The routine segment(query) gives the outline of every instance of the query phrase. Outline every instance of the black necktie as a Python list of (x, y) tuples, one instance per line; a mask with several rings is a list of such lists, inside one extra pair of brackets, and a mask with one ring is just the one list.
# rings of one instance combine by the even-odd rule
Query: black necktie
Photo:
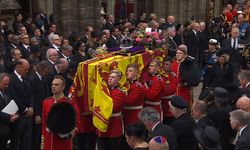
[(234, 39), (233, 44), (233, 48), (235, 51), (236, 47), (236, 39)]

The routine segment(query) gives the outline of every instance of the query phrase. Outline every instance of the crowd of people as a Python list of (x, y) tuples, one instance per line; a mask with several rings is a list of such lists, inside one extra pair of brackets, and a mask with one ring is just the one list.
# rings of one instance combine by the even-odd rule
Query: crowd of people
[[(8, 26), (5, 22), (1, 21), (0, 30), (0, 111), (13, 99), (18, 107), (18, 112), (13, 114), (0, 112), (0, 149), (7, 150), (37, 150), (41, 149), (48, 150), (70, 149), (87, 150), (109, 150), (113, 149), (120, 150), (127, 150), (131, 149), (140, 150), (195, 150), (202, 149), (229, 150), (233, 149), (237, 150), (250, 149), (249, 141), (250, 95), (250, 41), (250, 1), (246, 0), (244, 11), (238, 11), (238, 5), (227, 4), (220, 16), (206, 22), (197, 22), (195, 18), (187, 20), (185, 24), (176, 24), (174, 15), (170, 15), (165, 18), (158, 18), (154, 12), (149, 17), (143, 12), (137, 19), (132, 12), (128, 18), (116, 18), (112, 15), (100, 17), (101, 28), (94, 30), (92, 26), (87, 26), (84, 33), (74, 32), (67, 37), (63, 37), (57, 32), (56, 24), (48, 20), (45, 14), (41, 13), (25, 17), (20, 13), (15, 14), (12, 26)], [(79, 63), (92, 58), (99, 54), (95, 51), (100, 47), (107, 52), (111, 49), (119, 47), (124, 44), (124, 40), (135, 38), (147, 29), (158, 33), (161, 38), (160, 49), (168, 55), (161, 61), (153, 57), (148, 68), (149, 79), (145, 82), (140, 80), (140, 70), (137, 64), (129, 64), (126, 69), (127, 87), (128, 91), (124, 92), (118, 84), (123, 74), (118, 70), (110, 70), (107, 83), (113, 103), (113, 110), (112, 115), (108, 121), (108, 127), (107, 132), (102, 132), (96, 129), (92, 122), (92, 112), (80, 113), (81, 104), (67, 97)], [(70, 103), (75, 113), (73, 124), (74, 128), (68, 133), (63, 130), (54, 129), (47, 119), (53, 106), (58, 103)], [(202, 88), (198, 99), (194, 99), (192, 89), (196, 86), (202, 81)], [(64, 119), (67, 120), (67, 114)]]

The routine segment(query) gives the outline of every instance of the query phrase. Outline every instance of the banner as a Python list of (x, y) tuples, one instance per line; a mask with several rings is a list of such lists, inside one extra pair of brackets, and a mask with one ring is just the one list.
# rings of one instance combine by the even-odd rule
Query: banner
[(145, 52), (131, 56), (117, 55), (102, 59), (94, 59), (83, 62), (79, 64), (76, 75), (74, 81), (74, 92), (70, 95), (73, 95), (73, 99), (78, 99), (79, 104), (82, 106), (80, 111), (85, 112), (89, 111), (93, 112), (93, 123), (96, 128), (102, 132), (106, 132), (108, 127), (109, 120), (112, 114), (113, 106), (112, 98), (110, 96), (109, 89), (107, 83), (109, 72), (114, 69), (117, 69), (122, 72), (123, 75), (119, 83), (121, 87), (125, 84), (126, 80), (126, 66), (133, 63), (137, 64), (140, 69), (141, 73), (141, 77), (142, 81), (147, 79), (147, 66), (153, 57), (157, 57), (164, 58), (164, 52), (154, 51), (145, 51)]

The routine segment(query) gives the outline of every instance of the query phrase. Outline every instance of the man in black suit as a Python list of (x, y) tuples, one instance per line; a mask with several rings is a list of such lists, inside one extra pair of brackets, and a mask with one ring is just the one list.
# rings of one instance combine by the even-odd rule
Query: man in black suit
[(177, 150), (177, 145), (176, 136), (172, 128), (171, 127), (160, 122), (160, 115), (158, 111), (151, 107), (145, 107), (139, 114), (139, 118), (143, 123), (146, 127), (146, 128), (150, 134), (150, 136), (145, 140), (148, 142), (153, 138), (157, 136), (161, 136), (165, 137), (168, 141), (169, 147), (170, 150)]
[(14, 137), (13, 142), (11, 145), (11, 149), (16, 150), (30, 150), (31, 148), (31, 142), (32, 126), (33, 106), (33, 99), (30, 82), (29, 81), (27, 77), (24, 76), (28, 73), (30, 65), (28, 61), (24, 59), (19, 59), (21, 60), (18, 60), (14, 71), (11, 75), (11, 81), (12, 81), (9, 87), (9, 91), (10, 93), (13, 97), (19, 108), (19, 114), (20, 118), (14, 125), (13, 130), (14, 128), (13, 135)]
[(109, 15), (105, 25), (105, 29), (107, 29), (111, 31), (114, 27), (115, 19), (113, 15)]
[(170, 27), (167, 29), (167, 33), (168, 37), (166, 41), (168, 46), (168, 54), (169, 56), (174, 57), (176, 54), (176, 49), (178, 46), (174, 38), (176, 35), (176, 31), (174, 27)]
[(203, 129), (208, 126), (214, 126), (214, 124), (210, 118), (208, 118), (207, 113), (207, 106), (205, 102), (203, 101), (195, 101), (192, 106), (191, 113), (192, 111), (192, 116), (195, 120), (198, 128), (202, 128)]
[(13, 73), (14, 69), (15, 69), (15, 65), (18, 60), (21, 59), (22, 55), (20, 49), (16, 48), (13, 48), (13, 50), (12, 48), (10, 52), (11, 58), (12, 59), (4, 61), (4, 64), (6, 72), (10, 74)]
[(184, 40), (184, 43), (187, 45), (188, 49), (188, 55), (192, 56), (193, 57), (198, 61), (199, 59), (199, 46), (200, 42), (199, 37), (200, 31), (200, 27), (198, 23), (192, 23), (191, 26), (192, 30), (188, 31), (187, 36)]
[(230, 57), (229, 62), (233, 65), (234, 75), (234, 79), (237, 80), (237, 73), (241, 70), (239, 69), (244, 68), (243, 62), (244, 58), (242, 55), (242, 51), (244, 46), (244, 41), (239, 38), (239, 29), (237, 28), (232, 28), (231, 33), (231, 38), (227, 39), (226, 39), (223, 41), (221, 46), (223, 50), (227, 50), (229, 51), (229, 55)]
[(51, 73), (52, 68), (48, 63), (46, 60), (42, 61), (35, 66), (35, 71), (30, 78), (32, 90), (32, 92), (34, 96), (34, 118), (33, 127), (32, 138), (33, 140), (32, 145), (32, 149), (34, 149), (35, 150), (40, 148), (41, 140), (41, 127), (42, 103), (45, 98), (49, 96), (49, 90), (46, 78), (49, 73), (50, 71)]
[(120, 46), (120, 41), (119, 37), (121, 33), (120, 32), (119, 28), (115, 27), (111, 30), (111, 35), (107, 42), (107, 47), (110, 48), (115, 48)]
[(29, 35), (25, 34), (24, 34), (20, 35), (20, 37), (21, 44), (18, 48), (20, 49), (22, 54), (22, 58), (27, 59), (28, 61), (30, 54), (30, 47), (29, 43), (30, 43)]
[(60, 52), (61, 40), (60, 36), (56, 34), (52, 35), (51, 34), (51, 39), (50, 40), (51, 44), (48, 48), (48, 49), (51, 48), (55, 49), (57, 52)]
[(65, 44), (67, 45), (62, 45), (61, 50), (60, 48), (59, 58), (63, 58), (67, 59), (68, 63), (72, 63), (71, 62), (73, 58), (72, 51), (73, 49), (71, 45)]
[(250, 141), (249, 143), (250, 135), (249, 116), (250, 118), (249, 113), (242, 110), (235, 110), (231, 112), (230, 113), (230, 123), (233, 130), (234, 128), (237, 132), (236, 139), (235, 138), (236, 142), (235, 145), (234, 150), (249, 150), (250, 148)]
[[(10, 138), (11, 132), (11, 124), (17, 120), (19, 116), (16, 114), (8, 114), (1, 111), (0, 112), (0, 146), (1, 150), (7, 150), (7, 142)], [(10, 96), (7, 92), (6, 94), (6, 89), (7, 89), (10, 83), (10, 79), (9, 75), (5, 73), (1, 73), (0, 76), (0, 110), (2, 110), (7, 106), (10, 101)]]
[(180, 96), (173, 96), (170, 100), (169, 104), (170, 108), (170, 111), (176, 119), (171, 125), (171, 126), (174, 130), (177, 136), (178, 148), (178, 150), (198, 150), (198, 143), (194, 135), (193, 130), (196, 126), (194, 119), (188, 114), (187, 109), (188, 105), (186, 101)]
[(238, 78), (241, 86), (242, 92), (242, 93), (246, 95), (250, 98), (250, 71), (248, 70), (243, 70), (238, 74)]

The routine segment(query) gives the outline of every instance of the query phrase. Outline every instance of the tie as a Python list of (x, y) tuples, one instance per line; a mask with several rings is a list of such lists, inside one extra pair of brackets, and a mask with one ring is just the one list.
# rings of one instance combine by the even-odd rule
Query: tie
[(68, 62), (70, 62), (70, 58), (68, 56), (67, 58)]
[(233, 48), (235, 51), (236, 47), (236, 39), (234, 39), (233, 44)]
[(30, 47), (28, 45), (27, 49), (30, 53)]

